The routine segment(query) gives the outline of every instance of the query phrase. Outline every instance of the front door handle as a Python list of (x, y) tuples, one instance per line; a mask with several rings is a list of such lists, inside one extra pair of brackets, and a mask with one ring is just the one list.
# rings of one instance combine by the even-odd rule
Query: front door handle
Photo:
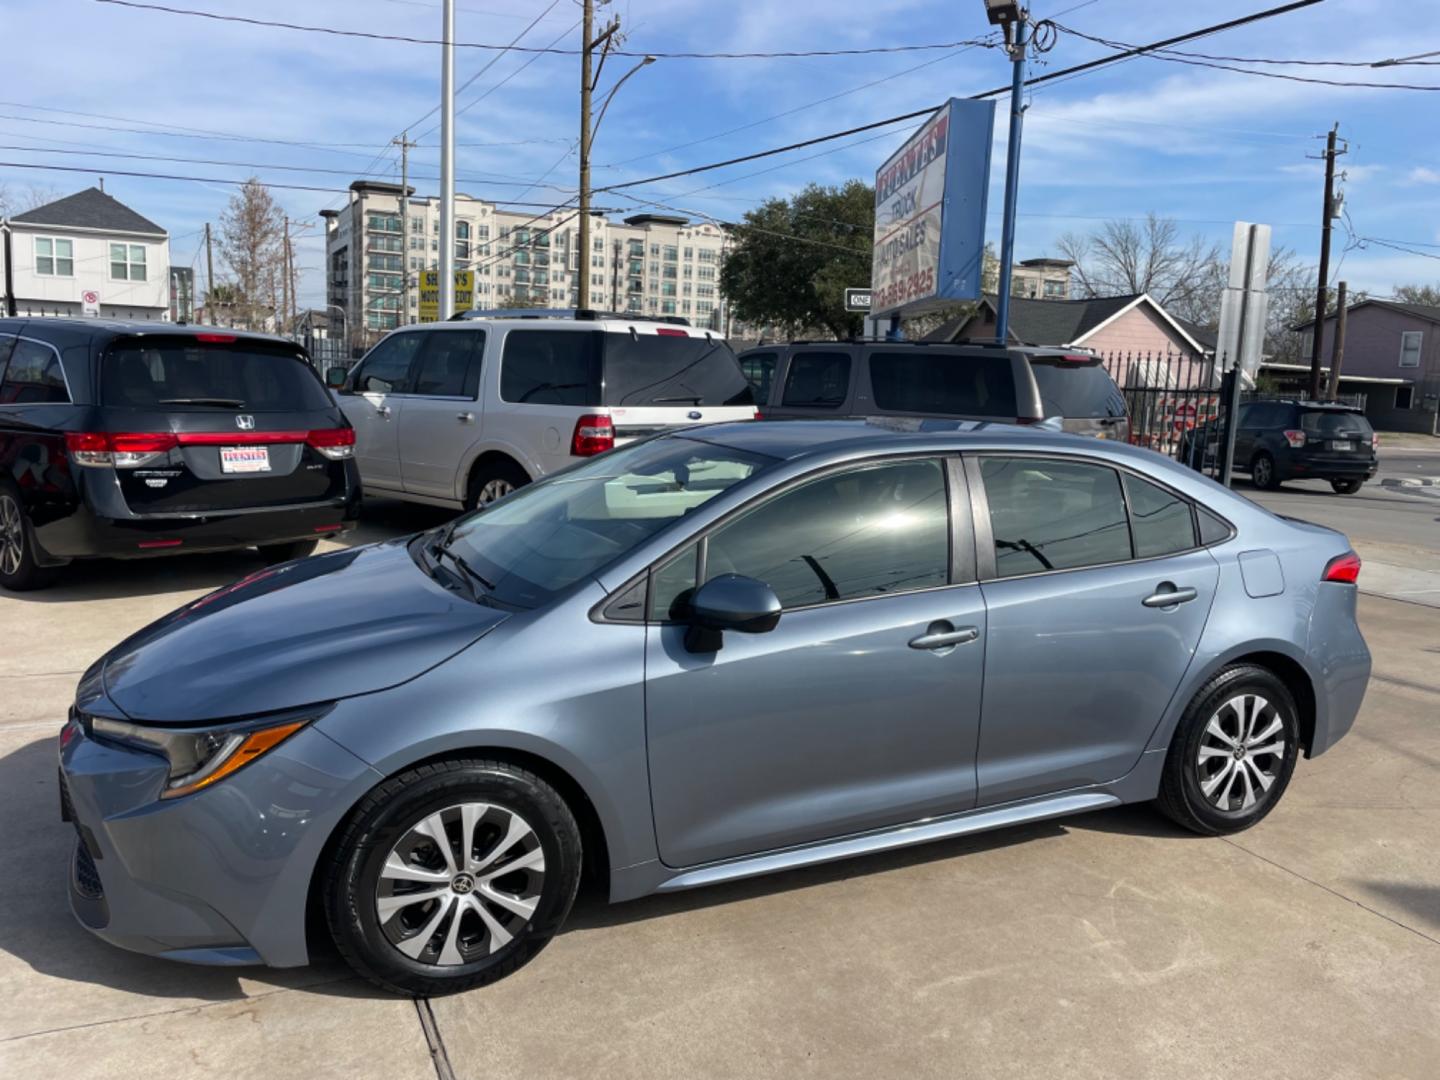
[(1142, 599), (1141, 603), (1148, 608), (1166, 608), (1176, 606), (1196, 599), (1198, 594), (1194, 587), (1176, 588), (1172, 583), (1164, 582), (1159, 585), (1156, 592)]
[(979, 629), (974, 626), (955, 628), (946, 621), (931, 624), (926, 633), (910, 640), (908, 644), (911, 648), (928, 650), (943, 649), (976, 640), (979, 636)]
[(463, 423), (469, 423), (475, 421), (474, 413), (469, 411), (462, 411), (456, 415), (457, 420)]
[(388, 418), (391, 414), (392, 411), (390, 407), (382, 404), (376, 407), (377, 415), (384, 418)]

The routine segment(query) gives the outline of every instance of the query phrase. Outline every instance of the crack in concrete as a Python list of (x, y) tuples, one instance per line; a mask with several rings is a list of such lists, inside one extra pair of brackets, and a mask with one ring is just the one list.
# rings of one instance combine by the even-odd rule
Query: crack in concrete
[(413, 999), (423, 1033), (432, 1058), (438, 1080), (456, 1080), (455, 1075), (434, 1014), (428, 998), (418, 997)]

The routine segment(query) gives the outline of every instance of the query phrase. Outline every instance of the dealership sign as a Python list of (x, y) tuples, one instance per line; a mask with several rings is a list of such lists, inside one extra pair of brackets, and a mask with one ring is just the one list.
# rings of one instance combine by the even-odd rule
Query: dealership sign
[(875, 186), (876, 209), (872, 277), (872, 314), (893, 314), (931, 309), (980, 296), (986, 208), (994, 118), (994, 102), (950, 99), (877, 171)]
[[(437, 270), (424, 270), (419, 273), (419, 301), (418, 322), (432, 322), (439, 320), (440, 294), (440, 276)], [(454, 310), (458, 312), (473, 308), (474, 288), (474, 272), (470, 270), (456, 270), (454, 274)]]

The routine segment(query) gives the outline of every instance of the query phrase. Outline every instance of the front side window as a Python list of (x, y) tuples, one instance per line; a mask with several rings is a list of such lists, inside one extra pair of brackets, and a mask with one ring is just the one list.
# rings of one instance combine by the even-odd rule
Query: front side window
[(683, 438), (661, 438), (623, 447), (525, 488), (464, 520), (456, 527), (451, 543), (456, 552), (494, 587), (486, 594), (504, 604), (532, 608), (583, 578), (591, 577), (716, 496), (776, 463), (774, 458)]
[(918, 349), (904, 352), (874, 352), (870, 358), (870, 375), (875, 404), (884, 411), (1013, 418), (1017, 415), (1014, 377), (1008, 356), (961, 356)]
[(782, 404), (786, 406), (832, 408), (838, 408), (845, 403), (849, 395), (851, 357), (848, 353), (800, 352), (792, 356), (787, 374)]
[[(70, 400), (59, 358), (53, 349), (37, 342), (20, 339), (15, 342), (9, 362), (4, 368), (4, 381), (0, 385), (0, 404), (25, 404), (64, 403)], [(0, 358), (4, 353), (7, 346), (0, 345)]]
[(408, 391), (411, 364), (426, 335), (411, 332), (392, 336), (379, 343), (362, 362), (353, 380), (353, 390), (364, 393), (403, 393)]
[(35, 271), (37, 275), (48, 276), (73, 276), (74, 269), (73, 256), (73, 241), (61, 238), (36, 237), (35, 242)]
[(1125, 502), (1117, 472), (1107, 467), (1075, 462), (994, 456), (982, 458), (980, 465), (989, 511), (997, 576), (1003, 578), (1045, 571), (1071, 569), (1130, 560), (1131, 544)]
[(786, 608), (896, 593), (946, 585), (949, 579), (949, 524), (944, 470), (941, 462), (931, 459), (885, 463), (836, 473), (806, 483), (768, 501), (712, 534), (706, 542), (706, 580), (728, 573), (746, 575), (769, 584)]

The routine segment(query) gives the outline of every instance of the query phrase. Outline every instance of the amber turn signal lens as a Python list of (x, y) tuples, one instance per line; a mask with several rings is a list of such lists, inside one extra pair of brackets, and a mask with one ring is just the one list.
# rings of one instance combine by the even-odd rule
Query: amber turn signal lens
[(170, 798), (189, 794), (202, 789), (237, 771), (279, 744), (307, 724), (309, 720), (299, 720), (251, 732), (214, 768), (205, 772), (196, 780), (183, 786), (167, 789), (162, 797)]

